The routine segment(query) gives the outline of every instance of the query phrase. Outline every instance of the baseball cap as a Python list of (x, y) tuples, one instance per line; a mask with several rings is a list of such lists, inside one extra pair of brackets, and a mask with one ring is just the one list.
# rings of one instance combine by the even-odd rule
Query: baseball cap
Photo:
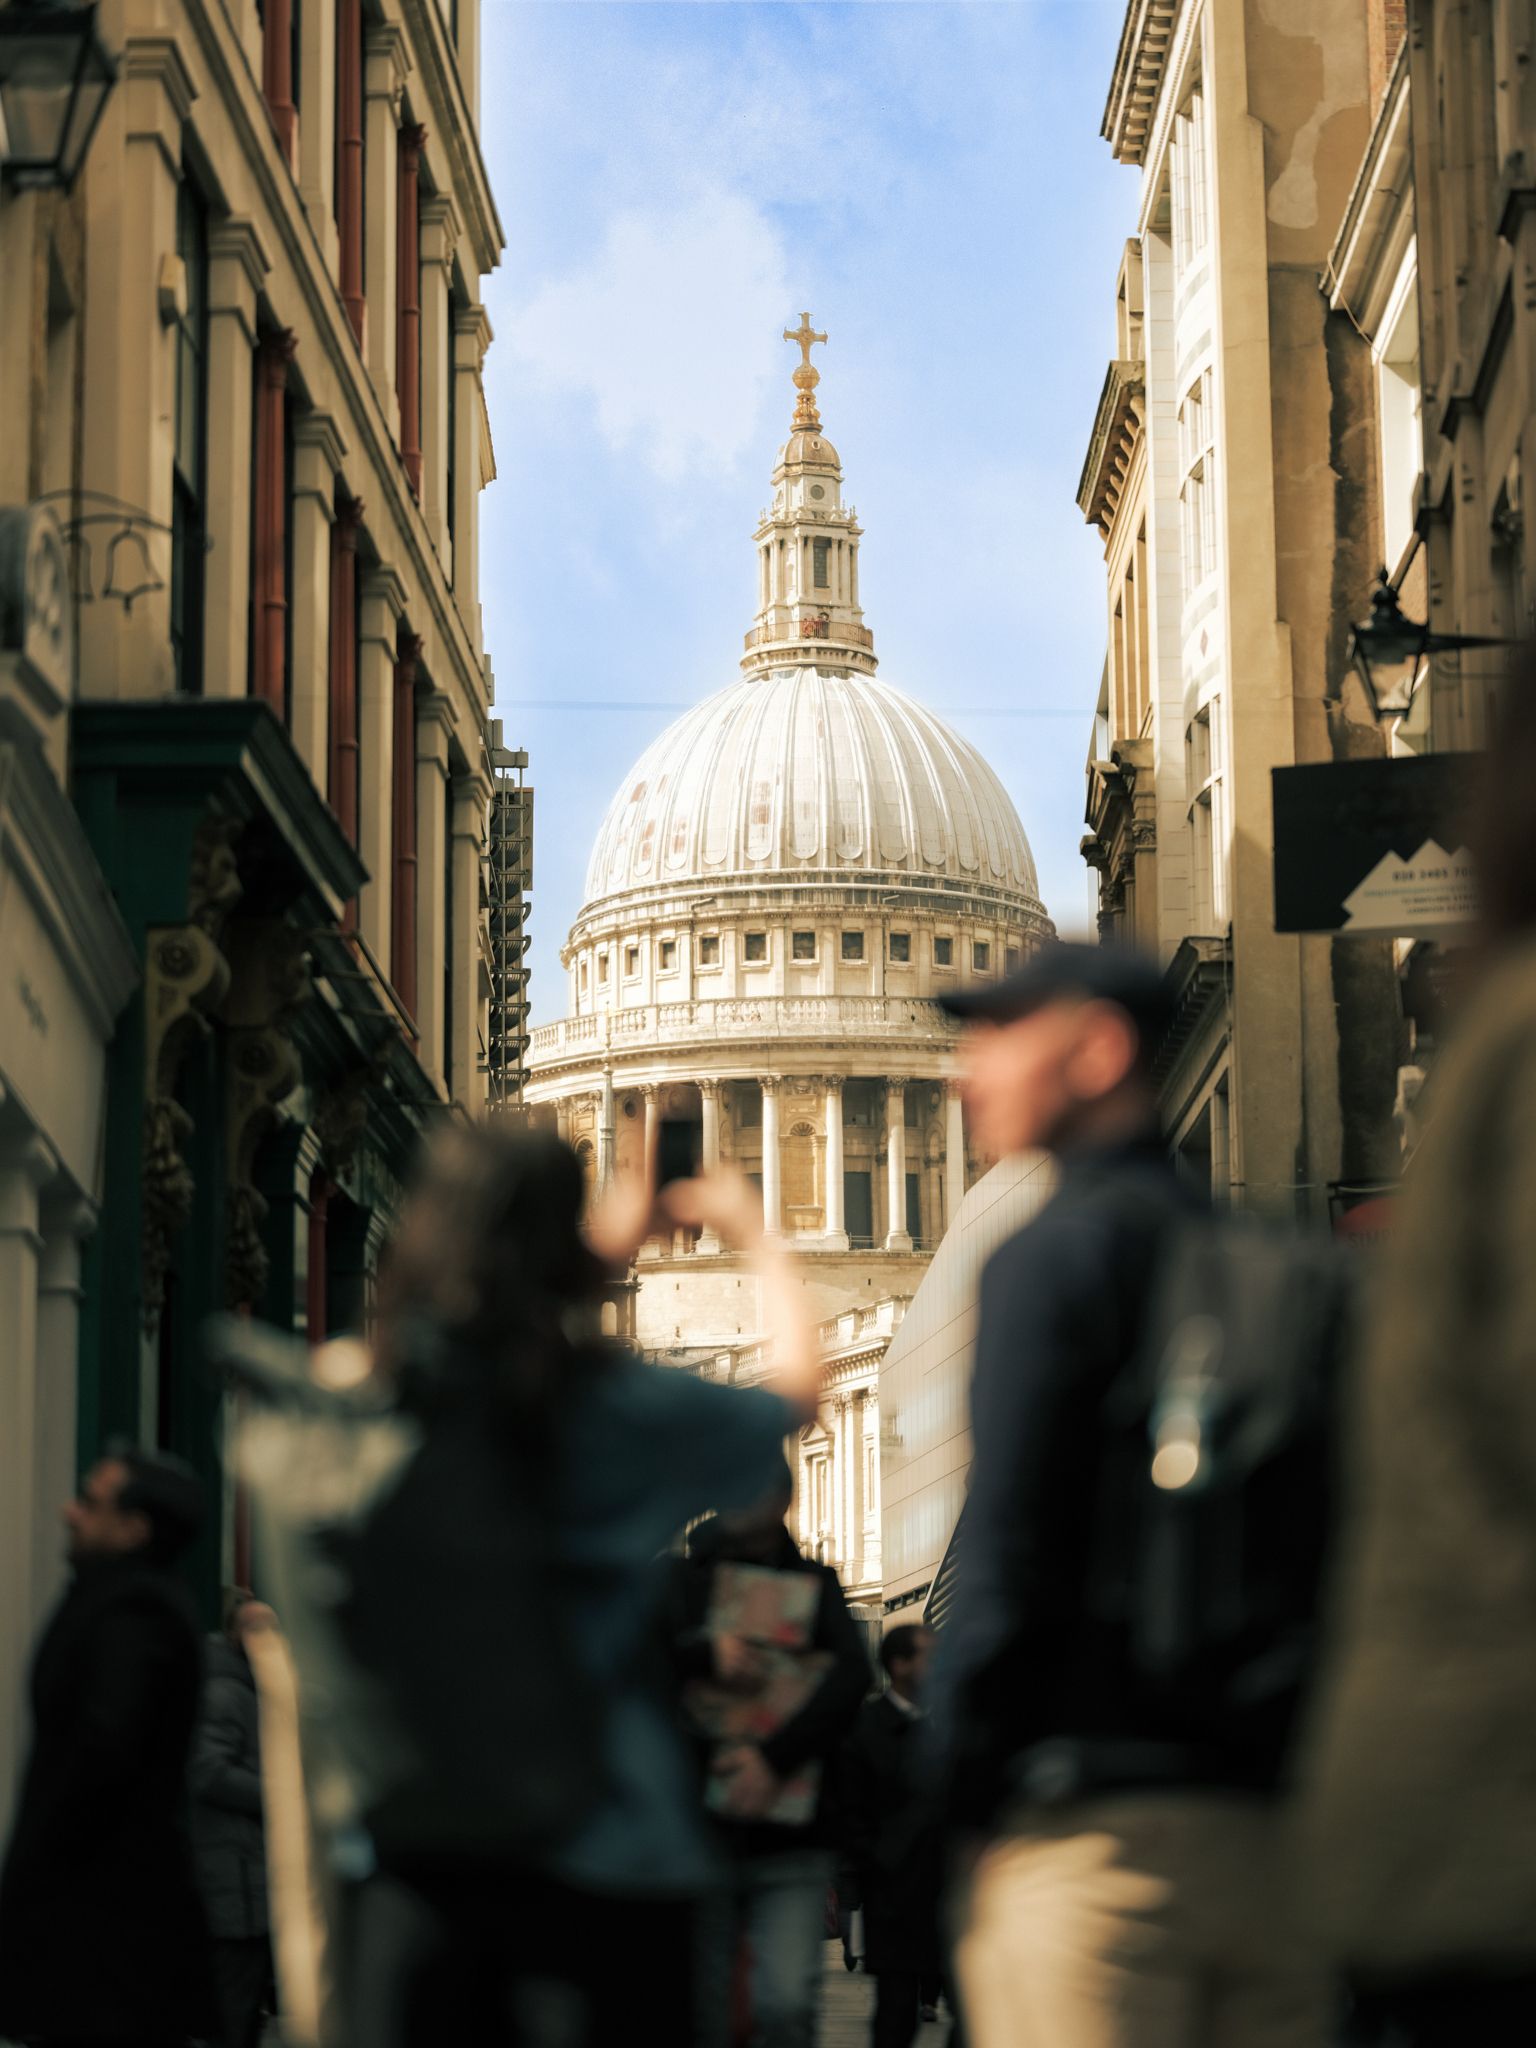
[(1053, 941), (1031, 956), (1017, 972), (1001, 981), (938, 997), (942, 1009), (958, 1019), (1010, 1023), (1053, 1001), (1066, 997), (1114, 1002), (1131, 1015), (1145, 1044), (1153, 1043), (1172, 1020), (1172, 1005), (1156, 962), (1126, 946), (1117, 944), (1092, 945)]

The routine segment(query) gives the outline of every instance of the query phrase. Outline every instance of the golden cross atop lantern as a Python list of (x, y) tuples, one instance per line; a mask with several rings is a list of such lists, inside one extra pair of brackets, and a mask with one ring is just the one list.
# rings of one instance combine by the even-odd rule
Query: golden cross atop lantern
[(798, 343), (802, 353), (802, 363), (793, 371), (793, 381), (799, 393), (792, 423), (793, 432), (819, 432), (821, 424), (813, 393), (819, 381), (819, 373), (811, 363), (810, 350), (813, 343), (827, 343), (827, 334), (813, 331), (809, 314), (804, 312), (798, 329), (783, 331), (783, 339)]

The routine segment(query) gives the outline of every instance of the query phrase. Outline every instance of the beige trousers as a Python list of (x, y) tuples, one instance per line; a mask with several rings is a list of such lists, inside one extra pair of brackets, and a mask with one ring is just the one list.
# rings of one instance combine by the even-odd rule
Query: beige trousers
[(1329, 1986), (1326, 1974), (1291, 1932), (1276, 1815), (1260, 1801), (1216, 1793), (1117, 1794), (1053, 1810), (1025, 1809), (988, 1848), (953, 1901), (956, 1971), (970, 2048), (1321, 2048), (1328, 2036)]

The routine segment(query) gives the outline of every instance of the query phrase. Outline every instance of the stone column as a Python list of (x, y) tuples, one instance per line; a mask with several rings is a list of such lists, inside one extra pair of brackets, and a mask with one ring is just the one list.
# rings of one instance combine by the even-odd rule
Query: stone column
[(385, 21), (365, 29), (364, 177), (365, 181), (364, 286), (369, 313), (365, 323), (364, 351), (367, 370), (394, 440), (398, 446), (400, 415), (396, 381), (397, 340), (398, 114), (408, 59), (404, 29), (396, 22)]
[(59, 1202), (44, 1200), (41, 1211), (42, 1243), (37, 1282), (37, 1364), (35, 1425), (32, 1608), (33, 1634), (60, 1591), (66, 1568), (60, 1522), (60, 1506), (75, 1490), (77, 1455), (77, 1399), (82, 1242), (93, 1233), (97, 1219), (96, 1205), (79, 1197)]
[(486, 1096), (486, 1077), (479, 1072), (480, 959), (478, 933), (481, 858), (484, 846), (488, 793), (484, 780), (475, 773), (455, 775), (450, 786), (450, 811), (452, 822), (452, 985), (450, 1071), (453, 1098), (476, 1115)]
[(398, 642), (394, 684), (393, 771), (391, 842), (392, 872), (390, 978), (403, 1006), (418, 1027), (418, 1053), (421, 1047), (417, 997), (418, 896), (416, 715), (417, 664), (423, 645), (422, 637), (403, 631)]
[(337, 275), (339, 246), (334, 197), (336, 142), (336, 92), (326, 90), (326, 83), (337, 77), (337, 25), (342, 6), (301, 6), (299, 23), (301, 92), (305, 105), (298, 138), (298, 179), (300, 194), (311, 229), (320, 245), (325, 268), (333, 277)]
[(571, 1143), (570, 1130), (570, 1116), (571, 1106), (569, 1097), (554, 1098), (553, 1106), (556, 1114), (557, 1135), (561, 1143), (567, 1144)]
[(606, 1189), (612, 1181), (614, 1173), (615, 1097), (612, 1067), (605, 1064), (603, 1069), (598, 1134), (598, 1190)]
[(43, 1243), (39, 1228), (39, 1190), (56, 1172), (57, 1163), (49, 1147), (34, 1131), (22, 1130), (0, 1145), (0, 1329), (5, 1333), (3, 1362), (0, 1366), (0, 1828), (8, 1830), (13, 1789), (27, 1725), (26, 1678), (32, 1631), (33, 1563), (36, 1489), (38, 1269)]
[(888, 1227), (884, 1248), (893, 1252), (910, 1252), (914, 1247), (906, 1227), (905, 1134), (905, 1080), (887, 1076), (886, 1091), (888, 1161)]
[(209, 239), (207, 466), (208, 532), (212, 545), (205, 564), (204, 694), (211, 697), (241, 697), (247, 694), (251, 541), (252, 415), (257, 293), (263, 289), (270, 265), (252, 223), (236, 218), (211, 229)]
[(848, 1581), (850, 1586), (862, 1580), (864, 1573), (866, 1501), (864, 1427), (865, 1393), (861, 1388), (851, 1393), (849, 1412), (849, 1453), (850, 1457), (849, 1496), (852, 1512), (852, 1521)]
[(287, 722), (286, 687), (287, 620), (286, 555), (287, 524), (285, 434), (287, 375), (298, 344), (294, 331), (286, 329), (268, 335), (258, 348), (254, 496), (252, 645), (249, 694), (264, 699), (282, 724)]
[(290, 690), (290, 731), (295, 745), (317, 789), (327, 786), (329, 770), (329, 653), (333, 540), (337, 476), (347, 449), (334, 418), (317, 410), (301, 415), (294, 423), (294, 488), (291, 512), (293, 528), (293, 585), (288, 594), (291, 611), (292, 672)]
[[(389, 972), (392, 932), (395, 687), (398, 633), (403, 607), (403, 590), (393, 570), (381, 565), (364, 583), (357, 657), (359, 769), (359, 806), (357, 848), (370, 877), (360, 892), (358, 923), (363, 936), (382, 972)], [(478, 918), (478, 886), (467, 908), (472, 924)]]
[(420, 502), (422, 492), (421, 397), (421, 335), (419, 167), (428, 132), (421, 125), (407, 125), (398, 130), (397, 217), (397, 330), (396, 385), (400, 411), (400, 445), (402, 462), (414, 494)]
[[(657, 1161), (659, 1152), (660, 1092), (658, 1084), (646, 1081), (640, 1087), (644, 1110), (644, 1154), (647, 1172), (653, 1170), (652, 1162)], [(660, 1256), (664, 1243), (660, 1236), (654, 1235), (647, 1239), (644, 1254), (649, 1257)]]
[(848, 1239), (845, 1226), (843, 1144), (843, 1076), (831, 1075), (825, 1081), (825, 1185), (824, 1246), (830, 1250), (848, 1250)]
[(434, 192), (420, 197), (421, 399), (421, 434), (423, 469), (422, 507), (431, 540), (447, 577), (453, 575), (448, 545), (449, 519), (446, 496), (448, 472), (449, 385), (454, 373), (451, 296), (451, 265), (460, 230), (451, 196)]
[(944, 1230), (948, 1231), (957, 1216), (965, 1193), (965, 1149), (961, 1084), (955, 1079), (945, 1081), (946, 1136)]
[[(719, 1082), (713, 1076), (699, 1080), (702, 1108), (702, 1169), (706, 1174), (717, 1172), (720, 1163)], [(721, 1246), (718, 1233), (711, 1227), (705, 1227), (701, 1232), (697, 1245), (698, 1252), (705, 1254), (719, 1253)]]
[(441, 1086), (446, 1069), (444, 998), (447, 926), (444, 879), (448, 858), (448, 800), (449, 766), (448, 737), (453, 721), (452, 703), (445, 693), (433, 691), (418, 699), (414, 739), (416, 782), (417, 879), (417, 916), (416, 1021), (419, 1029), (422, 1065)]
[(781, 1167), (779, 1145), (779, 1098), (780, 1076), (762, 1077), (762, 1185), (765, 1232), (772, 1235), (781, 1234)]
[(490, 323), (483, 307), (478, 303), (454, 312), (454, 492), (451, 582), (462, 620), (477, 655), (482, 643), (478, 582), (478, 534), (479, 494), (484, 480), (482, 461), (484, 403), (481, 367), (492, 336)]
[(364, 349), (367, 326), (365, 283), (363, 269), (364, 229), (364, 91), (363, 30), (360, 0), (336, 0), (335, 103), (336, 154), (335, 159), (339, 291), (359, 349)]

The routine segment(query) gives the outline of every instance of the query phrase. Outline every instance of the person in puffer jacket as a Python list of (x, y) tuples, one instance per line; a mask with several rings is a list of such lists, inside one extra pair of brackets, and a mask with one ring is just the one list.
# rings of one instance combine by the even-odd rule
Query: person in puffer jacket
[(207, 1638), (205, 1688), (189, 1771), (192, 1840), (197, 1883), (212, 1939), (214, 1968), (225, 2048), (255, 2048), (272, 1984), (257, 1693), (242, 1634), (248, 1625), (270, 1623), (272, 1613), (243, 1588), (225, 1588), (223, 1633)]

